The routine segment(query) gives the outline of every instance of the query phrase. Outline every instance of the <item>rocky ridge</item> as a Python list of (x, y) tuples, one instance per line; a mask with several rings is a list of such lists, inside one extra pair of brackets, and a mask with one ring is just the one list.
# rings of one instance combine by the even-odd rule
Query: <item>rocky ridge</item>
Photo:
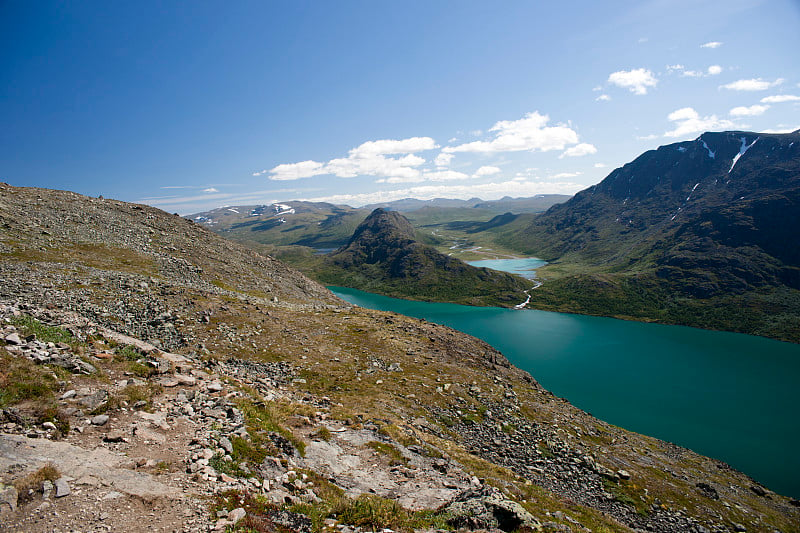
[[(415, 319), (350, 307), (293, 271), (280, 283), (282, 265), (175, 222), (190, 239), (167, 230), (174, 217), (154, 210), (147, 225), (133, 221), (132, 232), (107, 232), (102, 243), (91, 239), (106, 230), (92, 227), (42, 229), (23, 220), (51, 221), (51, 211), (66, 197), (60, 213), (68, 221), (85, 209), (78, 195), (3, 187), (0, 210), (12, 231), (2, 232), (3, 255), (0, 264), (0, 369), (2, 424), (0, 434), (0, 504), (4, 528), (13, 531), (190, 531), (224, 529), (343, 531), (479, 528), (591, 531), (798, 531), (799, 503), (776, 494), (716, 460), (603, 423), (548, 392), (485, 343), (449, 329)], [(103, 199), (96, 205), (119, 225), (138, 210)], [(141, 246), (153, 226), (165, 229), (156, 255)], [(265, 269), (271, 292), (258, 292), (260, 271), (246, 271), (238, 258)], [(191, 257), (188, 267), (175, 270), (171, 258)], [(239, 274), (230, 279), (215, 277), (222, 268)], [(232, 264), (219, 266), (220, 245)]]

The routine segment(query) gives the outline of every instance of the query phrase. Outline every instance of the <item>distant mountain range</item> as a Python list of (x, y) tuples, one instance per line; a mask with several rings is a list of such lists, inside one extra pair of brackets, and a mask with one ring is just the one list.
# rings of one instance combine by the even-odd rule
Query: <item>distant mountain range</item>
[(555, 263), (550, 269), (556, 278), (537, 292), (532, 304), (547, 308), (655, 319), (800, 340), (800, 202), (800, 131), (789, 134), (764, 134), (736, 131), (704, 134), (694, 140), (667, 145), (645, 153), (610, 174), (603, 181), (533, 219), (524, 227), (505, 231), (500, 240)]
[(227, 206), (191, 215), (187, 217), (233, 240), (277, 246), (299, 245), (319, 249), (334, 249), (346, 244), (358, 225), (376, 208), (415, 214), (422, 226), (432, 219), (447, 220), (464, 219), (468, 221), (486, 220), (497, 214), (506, 212), (523, 213), (539, 213), (554, 205), (570, 198), (566, 195), (539, 195), (529, 198), (506, 198), (488, 202), (475, 198), (470, 200), (440, 199), (429, 200), (407, 199), (355, 208), (349, 206), (318, 202), (292, 201), (267, 205)]
[(404, 212), (410, 212), (427, 207), (442, 208), (471, 208), (502, 212), (511, 211), (515, 213), (535, 213), (542, 212), (553, 205), (569, 200), (570, 195), (550, 194), (543, 194), (531, 197), (517, 198), (506, 196), (498, 200), (490, 201), (485, 201), (479, 198), (474, 198), (466, 200), (439, 198), (428, 200), (422, 200), (411, 198), (403, 199), (390, 202), (372, 204), (364, 206), (364, 209), (372, 210), (379, 208)]

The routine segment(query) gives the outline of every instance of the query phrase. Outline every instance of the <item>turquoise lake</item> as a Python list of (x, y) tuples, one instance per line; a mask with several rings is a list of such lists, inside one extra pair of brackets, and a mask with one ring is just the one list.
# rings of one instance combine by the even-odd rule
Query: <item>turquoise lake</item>
[(505, 271), (519, 275), (527, 279), (532, 279), (535, 277), (536, 269), (546, 264), (546, 262), (537, 258), (520, 258), (516, 259), (483, 260), (475, 261), (468, 261), (467, 263), (473, 266), (482, 267)]
[(663, 439), (726, 462), (774, 491), (800, 498), (800, 416), (796, 413), (800, 402), (800, 345), (740, 334), (532, 310), (517, 310), (418, 302), (390, 298), (347, 288), (330, 287), (337, 296), (362, 307), (394, 312), (443, 324), (482, 339), (503, 353), (513, 364), (529, 372), (541, 385), (602, 420), (631, 430)]

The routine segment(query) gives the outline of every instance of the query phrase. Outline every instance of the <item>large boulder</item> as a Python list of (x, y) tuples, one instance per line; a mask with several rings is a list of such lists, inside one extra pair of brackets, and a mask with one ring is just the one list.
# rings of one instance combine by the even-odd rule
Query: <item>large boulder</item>
[(526, 528), (537, 531), (541, 530), (541, 524), (527, 511), (520, 504), (505, 497), (501, 491), (494, 487), (488, 486), (483, 486), (479, 488), (469, 489), (461, 493), (453, 500), (442, 508), (442, 511), (452, 516), (447, 522), (453, 527), (459, 529), (464, 528), (473, 530), (482, 529), (500, 529), (504, 531), (514, 531), (522, 528)]

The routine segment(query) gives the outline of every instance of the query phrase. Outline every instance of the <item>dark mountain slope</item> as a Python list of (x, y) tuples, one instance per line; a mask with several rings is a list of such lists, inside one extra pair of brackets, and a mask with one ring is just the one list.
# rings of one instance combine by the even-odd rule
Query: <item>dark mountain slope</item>
[(475, 305), (494, 305), (509, 306), (518, 304), (525, 300), (524, 290), (529, 289), (529, 283), (521, 278), (508, 274), (471, 266), (459, 260), (440, 253), (432, 247), (417, 241), (414, 228), (408, 220), (399, 213), (378, 208), (357, 228), (349, 243), (326, 258), (324, 270), (318, 277), (326, 283), (339, 284), (384, 294), (424, 300), (445, 301)]
[[(800, 134), (761, 134), (746, 132), (705, 133), (696, 140), (667, 145), (646, 153), (612, 173), (599, 184), (581, 192), (564, 204), (556, 205), (509, 239), (548, 260), (580, 265), (617, 289), (627, 283), (637, 283), (639, 290), (654, 294), (662, 290), (695, 300), (691, 305), (718, 304), (720, 300), (747, 294), (761, 298), (767, 293), (781, 292), (781, 312), (796, 309), (794, 292), (800, 285)], [(700, 325), (695, 318), (670, 317), (670, 300), (643, 305), (654, 309), (636, 309), (619, 302), (613, 306), (625, 314)], [(553, 304), (558, 298), (559, 284), (577, 284), (577, 278), (567, 277), (545, 291)], [(746, 328), (712, 321), (713, 326), (753, 332)], [(587, 304), (595, 312), (604, 313), (600, 304)], [(590, 279), (584, 276), (580, 283), (593, 285)], [(608, 295), (602, 289), (597, 296)]]

